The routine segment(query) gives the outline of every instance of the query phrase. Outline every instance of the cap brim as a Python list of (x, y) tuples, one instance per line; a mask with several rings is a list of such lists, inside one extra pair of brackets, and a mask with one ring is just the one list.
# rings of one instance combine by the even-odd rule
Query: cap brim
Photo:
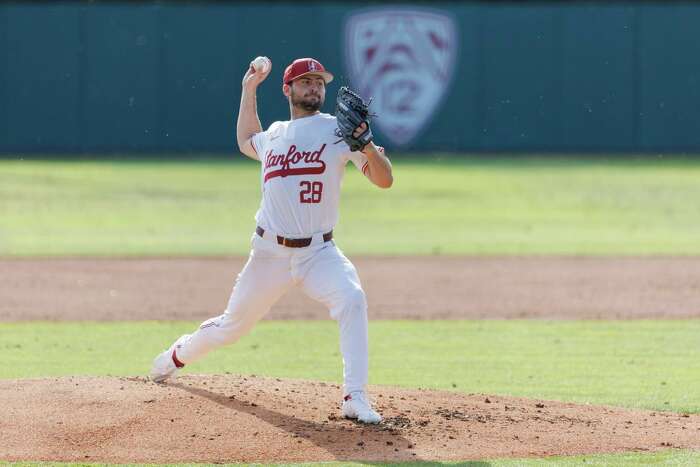
[(293, 81), (302, 77), (309, 75), (317, 75), (321, 76), (324, 80), (325, 84), (328, 84), (333, 81), (334, 77), (332, 74), (326, 71), (321, 72), (319, 71), (308, 71), (297, 76), (292, 80), (287, 83), (288, 84)]

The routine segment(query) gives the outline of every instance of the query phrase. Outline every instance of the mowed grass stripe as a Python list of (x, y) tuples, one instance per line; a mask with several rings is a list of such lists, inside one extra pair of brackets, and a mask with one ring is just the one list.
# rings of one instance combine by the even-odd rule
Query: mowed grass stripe
[[(700, 254), (700, 183), (700, 160), (636, 160), (516, 158), (477, 158), (443, 157), (409, 158), (394, 156), (395, 186), (383, 191), (370, 184), (352, 165), (348, 168), (341, 198), (341, 220), (336, 232), (339, 245), (349, 254), (550, 254), (599, 255)], [(156, 161), (0, 161), (0, 256), (73, 255), (246, 255), (255, 224), (253, 217), (260, 201), (259, 163), (234, 155), (230, 160)]]
[[(578, 466), (583, 465), (595, 467), (619, 466), (624, 467), (657, 465), (690, 466), (700, 464), (700, 452), (692, 451), (665, 450), (653, 453), (638, 453), (602, 454), (578, 456), (522, 459), (491, 459), (456, 462), (427, 462), (393, 463), (370, 462), (373, 467), (391, 466), (436, 467), (442, 466), (477, 467), (524, 467), (555, 466)], [(322, 463), (288, 463), (280, 464), (236, 463), (216, 464), (221, 467), (246, 465), (252, 467), (270, 466), (283, 467), (301, 466), (306, 467), (365, 467), (369, 463), (345, 462), (324, 462)], [(94, 463), (81, 463), (33, 462), (9, 463), (0, 461), (0, 466), (27, 467), (64, 467), (69, 466), (96, 467), (105, 465)], [(144, 467), (200, 467), (205, 464), (196, 464), (190, 463), (170, 464), (120, 464)]]
[[(698, 389), (700, 370), (700, 320), (678, 321), (581, 321), (577, 322), (515, 321), (380, 321), (370, 323), (371, 363), (371, 384), (444, 389), (468, 393), (498, 394), (650, 409), (700, 413), (700, 393)], [(0, 347), (3, 352), (3, 363), (0, 367), (0, 378), (23, 378), (76, 375), (146, 375), (152, 358), (181, 334), (192, 331), (198, 322), (55, 322), (0, 323)], [(342, 373), (336, 324), (331, 321), (263, 321), (247, 336), (235, 345), (223, 348), (187, 368), (187, 372), (252, 374), (340, 382)]]

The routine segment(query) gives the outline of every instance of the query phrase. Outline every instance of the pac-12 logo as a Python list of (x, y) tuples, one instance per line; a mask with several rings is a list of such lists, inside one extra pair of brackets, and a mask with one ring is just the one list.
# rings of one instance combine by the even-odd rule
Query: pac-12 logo
[(372, 122), (396, 145), (405, 145), (411, 142), (429, 121), (441, 102), (450, 84), (457, 56), (458, 40), (457, 28), (452, 18), (436, 10), (421, 10), (405, 8), (376, 8), (362, 11), (348, 17), (345, 28), (346, 63), (352, 84), (365, 98), (375, 97), (371, 109), (380, 116)]

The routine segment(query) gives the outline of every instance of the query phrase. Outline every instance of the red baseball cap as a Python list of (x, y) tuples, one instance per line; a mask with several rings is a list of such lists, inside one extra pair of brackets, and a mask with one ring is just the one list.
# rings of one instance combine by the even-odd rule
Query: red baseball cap
[(330, 83), (333, 79), (333, 75), (325, 70), (325, 67), (320, 62), (313, 58), (300, 58), (293, 61), (285, 70), (283, 77), (283, 84), (289, 84), (294, 80), (306, 75), (313, 74), (321, 76), (326, 84)]

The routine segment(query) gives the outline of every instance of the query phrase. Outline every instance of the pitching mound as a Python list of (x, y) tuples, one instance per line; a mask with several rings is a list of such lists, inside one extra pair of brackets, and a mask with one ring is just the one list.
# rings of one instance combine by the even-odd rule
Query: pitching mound
[(186, 376), (169, 385), (157, 385), (142, 378), (95, 378), (81, 377), (0, 381), (0, 459), (13, 461), (26, 460), (111, 462), (252, 462), (358, 460), (370, 461), (453, 460), (560, 455), (624, 451), (650, 451), (667, 448), (700, 448), (700, 415), (688, 415), (491, 396), (373, 386), (372, 396), (386, 420), (374, 427), (339, 418), (339, 387), (328, 383), (226, 375), (222, 376)]

